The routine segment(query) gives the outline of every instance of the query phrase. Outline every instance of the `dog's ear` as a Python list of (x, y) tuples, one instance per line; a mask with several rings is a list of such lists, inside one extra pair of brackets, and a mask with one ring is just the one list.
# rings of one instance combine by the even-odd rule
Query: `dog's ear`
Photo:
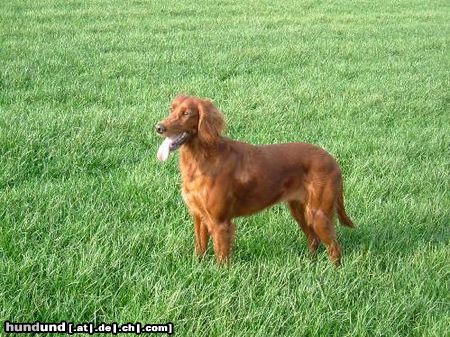
[(223, 116), (219, 110), (215, 107), (211, 101), (207, 100), (203, 100), (199, 99), (198, 102), (199, 119), (198, 128), (198, 136), (202, 143), (207, 144), (213, 144), (218, 141), (225, 124)]

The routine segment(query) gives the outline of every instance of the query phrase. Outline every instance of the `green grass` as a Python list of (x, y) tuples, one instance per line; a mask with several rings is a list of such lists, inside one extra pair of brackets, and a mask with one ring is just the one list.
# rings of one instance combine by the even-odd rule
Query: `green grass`
[[(450, 130), (450, 6), (448, 1), (219, 1), (0, 1), (0, 320), (23, 321), (126, 322), (163, 323), (173, 321), (177, 336), (440, 336), (449, 335), (450, 315), (450, 234), (449, 158)], [(229, 137), (255, 143), (302, 141), (319, 144), (337, 157), (344, 171), (347, 209), (358, 229), (337, 228), (344, 254), (343, 266), (335, 270), (322, 247), (315, 262), (309, 258), (304, 238), (282, 204), (258, 215), (237, 220), (238, 234), (232, 265), (225, 269), (215, 266), (211, 246), (205, 261), (199, 262), (193, 257), (193, 226), (181, 199), (176, 154), (165, 164), (156, 162), (156, 150), (162, 140), (154, 135), (153, 125), (167, 114), (169, 102), (178, 91), (213, 98), (226, 117)]]

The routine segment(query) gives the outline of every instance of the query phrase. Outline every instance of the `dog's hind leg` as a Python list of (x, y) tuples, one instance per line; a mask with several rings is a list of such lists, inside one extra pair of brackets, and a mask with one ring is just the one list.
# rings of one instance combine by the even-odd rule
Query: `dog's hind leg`
[(320, 241), (318, 237), (314, 232), (314, 231), (307, 223), (305, 217), (305, 212), (303, 204), (300, 201), (294, 200), (288, 202), (288, 206), (292, 215), (298, 224), (300, 229), (303, 231), (307, 239), (308, 245), (309, 250), (313, 257), (315, 255), (317, 250), (319, 245), (320, 245)]
[(335, 229), (330, 219), (329, 214), (325, 213), (321, 208), (315, 212), (314, 216), (313, 225), (314, 230), (317, 235), (325, 245), (330, 259), (335, 265), (340, 265), (341, 259), (341, 249), (336, 237)]
[(334, 185), (330, 184), (328, 186), (324, 186), (318, 194), (317, 191), (311, 190), (308, 199), (308, 210), (306, 220), (312, 227), (314, 231), (321, 241), (325, 244), (330, 260), (336, 265), (340, 265), (341, 259), (341, 249), (337, 239), (336, 232), (332, 221), (333, 217), (335, 201), (335, 196), (333, 186)]

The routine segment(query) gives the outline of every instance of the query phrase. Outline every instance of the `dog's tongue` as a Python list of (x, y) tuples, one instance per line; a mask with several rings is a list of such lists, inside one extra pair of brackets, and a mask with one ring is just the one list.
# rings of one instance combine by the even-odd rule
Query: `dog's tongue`
[(173, 142), (172, 138), (166, 137), (163, 142), (160, 146), (158, 150), (157, 156), (158, 160), (162, 161), (166, 161), (169, 155), (170, 150), (170, 146)]

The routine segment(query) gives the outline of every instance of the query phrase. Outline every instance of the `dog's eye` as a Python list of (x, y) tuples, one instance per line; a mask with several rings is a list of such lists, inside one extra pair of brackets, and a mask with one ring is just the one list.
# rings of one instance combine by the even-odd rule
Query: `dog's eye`
[(183, 112), (182, 115), (185, 116), (189, 115), (190, 114), (190, 110), (187, 110)]

